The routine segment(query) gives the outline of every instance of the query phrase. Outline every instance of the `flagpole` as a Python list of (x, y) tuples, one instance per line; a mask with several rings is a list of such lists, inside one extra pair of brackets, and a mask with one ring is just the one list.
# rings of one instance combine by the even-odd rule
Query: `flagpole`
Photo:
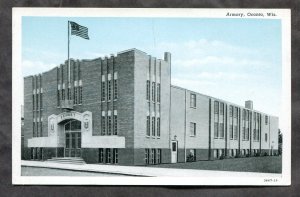
[[(70, 89), (70, 56), (69, 58), (70, 52), (70, 31), (69, 29), (70, 25), (70, 21), (68, 21), (68, 91), (70, 91), (69, 87)], [(68, 98), (69, 96), (69, 92), (67, 92), (67, 97), (69, 101), (70, 98)]]

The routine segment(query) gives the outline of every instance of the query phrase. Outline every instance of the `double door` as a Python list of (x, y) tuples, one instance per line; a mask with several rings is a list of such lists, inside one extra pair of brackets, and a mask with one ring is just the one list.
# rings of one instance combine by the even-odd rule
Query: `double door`
[(79, 132), (66, 132), (65, 135), (65, 157), (81, 157), (81, 133)]

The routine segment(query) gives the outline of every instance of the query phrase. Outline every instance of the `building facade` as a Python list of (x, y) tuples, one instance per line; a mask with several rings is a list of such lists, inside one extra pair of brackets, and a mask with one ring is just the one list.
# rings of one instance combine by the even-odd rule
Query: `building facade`
[(219, 159), (223, 157), (252, 156), (259, 154), (276, 154), (278, 150), (278, 118), (253, 110), (253, 103), (247, 100), (245, 108), (228, 102), (171, 85), (171, 53), (165, 52), (163, 61), (136, 49), (131, 49), (108, 57), (89, 60), (70, 60), (70, 67), (68, 62), (39, 75), (24, 77), (24, 159), (45, 160), (57, 157), (79, 157), (88, 163), (101, 163), (127, 165), (143, 165)]

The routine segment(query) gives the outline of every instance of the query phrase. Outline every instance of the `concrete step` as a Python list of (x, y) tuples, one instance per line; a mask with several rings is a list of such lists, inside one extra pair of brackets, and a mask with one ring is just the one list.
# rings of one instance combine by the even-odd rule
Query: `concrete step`
[(56, 163), (71, 164), (76, 164), (81, 165), (86, 164), (84, 160), (82, 158), (65, 157), (55, 157), (57, 158), (52, 158), (47, 160), (47, 162)]

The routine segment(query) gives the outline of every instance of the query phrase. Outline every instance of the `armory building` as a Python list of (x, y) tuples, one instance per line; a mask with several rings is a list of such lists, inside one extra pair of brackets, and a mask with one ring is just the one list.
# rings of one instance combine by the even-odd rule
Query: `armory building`
[(165, 52), (163, 60), (152, 57), (143, 52), (136, 49), (131, 49), (108, 57), (89, 60), (71, 60), (69, 69), (68, 62), (41, 74), (25, 77), (24, 82), (24, 159), (45, 160), (58, 157), (70, 157), (81, 158), (88, 163), (107, 163), (125, 165), (140, 165), (183, 162), (199, 160), (212, 160), (226, 157), (268, 155), (278, 154), (278, 118), (254, 110), (252, 101), (246, 101), (245, 107), (215, 98), (197, 93), (183, 88), (171, 85), (171, 53)]

